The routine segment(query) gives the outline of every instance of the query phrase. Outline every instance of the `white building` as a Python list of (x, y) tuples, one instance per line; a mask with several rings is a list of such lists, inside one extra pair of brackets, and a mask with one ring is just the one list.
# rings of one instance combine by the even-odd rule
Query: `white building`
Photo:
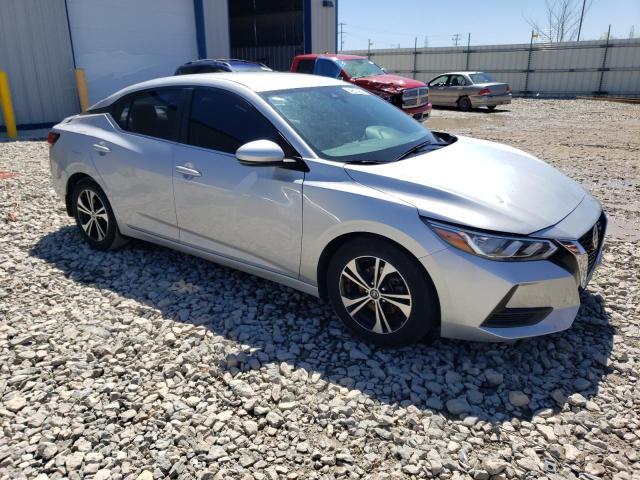
[[(240, 58), (259, 61), (277, 70), (288, 70), (292, 58), (295, 54), (336, 50), (337, 0), (1, 0), (0, 5), (0, 69), (8, 73), (16, 120), (20, 128), (48, 125), (79, 111), (74, 75), (74, 68), (83, 68), (86, 73), (90, 102), (93, 103), (127, 85), (156, 77), (171, 75), (180, 64), (199, 58)], [(4, 124), (0, 115), (0, 130)]]

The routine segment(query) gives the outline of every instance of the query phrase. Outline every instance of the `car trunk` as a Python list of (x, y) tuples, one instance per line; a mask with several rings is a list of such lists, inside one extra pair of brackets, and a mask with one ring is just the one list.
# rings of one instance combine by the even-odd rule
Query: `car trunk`
[(489, 83), (475, 84), (475, 86), (482, 88), (488, 88), (491, 95), (501, 95), (509, 93), (509, 86), (507, 83), (503, 83), (493, 82), (494, 83)]

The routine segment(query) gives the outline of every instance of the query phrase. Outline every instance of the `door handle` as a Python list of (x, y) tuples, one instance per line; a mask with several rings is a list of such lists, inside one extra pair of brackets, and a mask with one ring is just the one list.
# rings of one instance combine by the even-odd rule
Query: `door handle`
[(97, 143), (92, 145), (93, 149), (100, 153), (110, 153), (111, 151), (111, 149), (102, 143)]
[(189, 166), (183, 166), (179, 165), (175, 167), (176, 171), (186, 176), (195, 177), (200, 177), (202, 176), (201, 172)]

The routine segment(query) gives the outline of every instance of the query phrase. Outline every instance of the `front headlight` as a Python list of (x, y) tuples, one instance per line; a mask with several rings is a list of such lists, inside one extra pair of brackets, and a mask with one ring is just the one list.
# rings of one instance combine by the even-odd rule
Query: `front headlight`
[(518, 261), (539, 260), (548, 258), (557, 250), (557, 246), (549, 240), (520, 237), (511, 237), (472, 230), (425, 219), (422, 220), (444, 241), (454, 247), (469, 253), (493, 260), (508, 261)]

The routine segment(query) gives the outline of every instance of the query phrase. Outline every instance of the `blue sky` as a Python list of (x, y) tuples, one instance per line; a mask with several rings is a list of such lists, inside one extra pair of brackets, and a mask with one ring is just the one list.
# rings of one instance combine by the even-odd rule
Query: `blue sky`
[[(339, 22), (345, 22), (344, 49), (366, 49), (368, 37), (373, 41), (373, 48), (412, 47), (417, 36), (419, 46), (423, 46), (426, 35), (430, 46), (448, 46), (453, 44), (452, 36), (458, 32), (461, 36), (461, 42), (466, 44), (467, 34), (471, 33), (471, 44), (516, 43), (529, 43), (531, 29), (524, 17), (532, 17), (543, 21), (545, 0), (518, 1), (514, 0), (338, 0)], [(635, 36), (640, 37), (640, 0), (594, 0), (591, 8), (585, 17), (581, 39), (597, 39), (607, 32), (608, 25), (612, 23), (612, 35), (618, 38), (627, 38), (631, 27), (635, 25)]]

